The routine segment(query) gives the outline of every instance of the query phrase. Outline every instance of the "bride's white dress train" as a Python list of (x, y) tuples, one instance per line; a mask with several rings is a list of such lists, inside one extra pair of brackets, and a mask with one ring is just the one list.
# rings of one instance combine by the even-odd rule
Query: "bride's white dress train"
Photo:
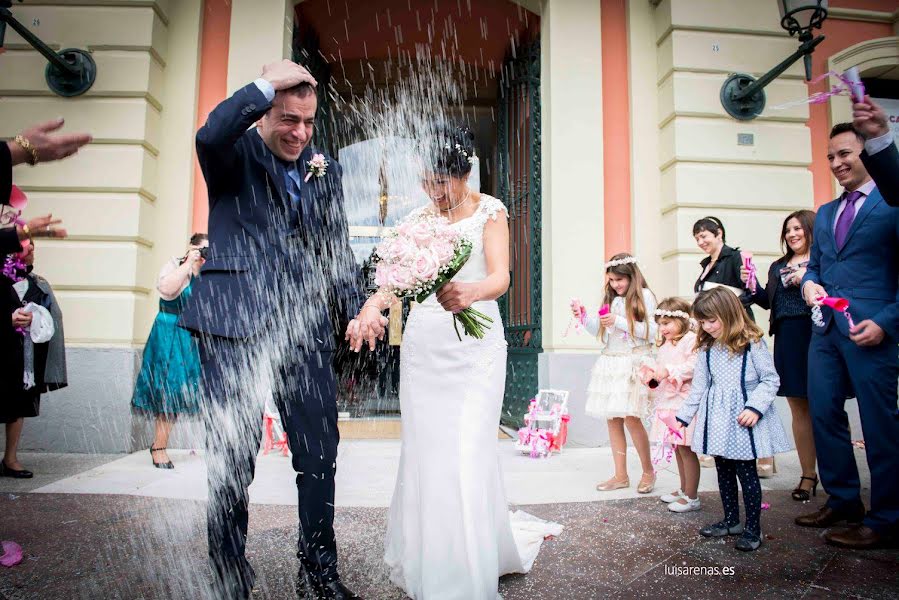
[[(498, 454), (498, 431), (506, 374), (506, 341), (496, 301), (478, 302), (473, 307), (495, 320), (482, 341), (464, 335), (458, 340), (451, 315), (432, 296), (411, 311), (404, 334), (401, 356), (400, 397), (402, 420), (402, 450), (397, 481), (389, 514), (385, 553), (391, 580), (415, 600), (496, 600), (499, 575), (528, 572), (546, 535), (559, 535), (562, 526), (520, 512), (509, 515)], [(505, 209), (499, 200), (483, 194), (476, 214), (456, 224), (473, 242), (472, 256), (453, 281), (477, 282), (487, 276), (482, 235), (486, 221)]]

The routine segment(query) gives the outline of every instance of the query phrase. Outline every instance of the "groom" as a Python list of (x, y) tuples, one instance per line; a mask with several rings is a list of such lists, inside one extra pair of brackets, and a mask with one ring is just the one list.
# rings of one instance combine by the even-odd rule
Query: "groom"
[[(333, 522), (338, 435), (335, 378), (332, 366), (336, 322), (345, 324), (360, 307), (362, 291), (350, 246), (342, 193), (340, 166), (328, 157), (319, 157), (310, 145), (317, 105), (315, 81), (306, 69), (288, 60), (263, 66), (262, 76), (219, 104), (196, 135), (197, 155), (209, 192), (209, 254), (179, 324), (197, 335), (202, 366), (209, 494), (208, 517), (209, 555), (217, 598), (248, 598), (256, 577), (244, 554), (248, 523), (248, 492), (261, 439), (265, 397), (273, 397), (289, 440), (299, 499), (299, 597), (333, 599), (359, 598), (339, 581)], [(359, 334), (374, 338), (383, 332), (383, 321), (379, 317), (352, 324)]]

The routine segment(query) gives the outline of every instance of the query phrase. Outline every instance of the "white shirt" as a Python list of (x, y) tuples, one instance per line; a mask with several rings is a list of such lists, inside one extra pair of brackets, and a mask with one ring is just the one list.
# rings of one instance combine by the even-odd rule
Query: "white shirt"
[(888, 132), (876, 138), (869, 139), (865, 143), (865, 149), (868, 155), (873, 155), (889, 147), (893, 142), (893, 137), (892, 132)]

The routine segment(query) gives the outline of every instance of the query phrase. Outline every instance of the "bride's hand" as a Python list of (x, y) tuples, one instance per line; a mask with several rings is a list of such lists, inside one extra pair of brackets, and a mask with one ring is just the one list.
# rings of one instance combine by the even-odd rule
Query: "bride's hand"
[(367, 341), (370, 350), (374, 350), (376, 344), (376, 340), (383, 338), (388, 319), (381, 314), (375, 307), (364, 307), (362, 311), (349, 324), (344, 338), (350, 342), (351, 349), (355, 352), (359, 352), (364, 342)]
[(444, 309), (455, 314), (469, 307), (480, 298), (477, 284), (450, 282), (441, 287), (437, 295), (437, 299)]

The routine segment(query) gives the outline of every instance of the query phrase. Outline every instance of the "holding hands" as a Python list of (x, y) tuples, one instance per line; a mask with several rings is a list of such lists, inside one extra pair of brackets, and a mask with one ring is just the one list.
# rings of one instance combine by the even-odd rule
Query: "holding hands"
[(359, 352), (364, 344), (367, 340), (370, 351), (375, 349), (376, 344), (376, 340), (383, 339), (385, 328), (388, 322), (387, 318), (383, 316), (377, 306), (369, 304), (363, 307), (357, 317), (350, 322), (345, 333), (345, 340), (350, 341), (350, 346), (353, 352)]
[(284, 59), (280, 61), (271, 63), (264, 66), (261, 77), (271, 83), (275, 91), (287, 89), (303, 83), (308, 83), (314, 87), (317, 86), (317, 82), (308, 70), (302, 66), (288, 59)]

